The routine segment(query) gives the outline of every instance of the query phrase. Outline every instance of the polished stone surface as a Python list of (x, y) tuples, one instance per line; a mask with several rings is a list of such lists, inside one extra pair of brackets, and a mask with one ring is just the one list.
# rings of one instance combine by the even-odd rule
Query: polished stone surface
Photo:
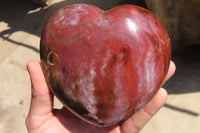
[(171, 46), (169, 37), (164, 27), (154, 14), (142, 8), (129, 5), (125, 5), (117, 7), (105, 12), (94, 6), (85, 4), (76, 4), (71, 6), (64, 8), (55, 13), (48, 22), (44, 29), (41, 40), (41, 58), (45, 75), (49, 85), (58, 98), (64, 103), (66, 107), (83, 119), (98, 125), (105, 126), (115, 124), (127, 118), (142, 107), (148, 102), (161, 86), (168, 70), (171, 54)]

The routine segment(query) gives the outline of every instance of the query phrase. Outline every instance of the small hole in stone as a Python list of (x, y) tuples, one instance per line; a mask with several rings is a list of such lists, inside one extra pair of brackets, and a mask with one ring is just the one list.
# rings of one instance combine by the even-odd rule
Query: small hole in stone
[(56, 53), (52, 51), (51, 50), (48, 54), (47, 59), (47, 64), (52, 65), (53, 65), (57, 64), (58, 60), (59, 57), (58, 57), (57, 53)]

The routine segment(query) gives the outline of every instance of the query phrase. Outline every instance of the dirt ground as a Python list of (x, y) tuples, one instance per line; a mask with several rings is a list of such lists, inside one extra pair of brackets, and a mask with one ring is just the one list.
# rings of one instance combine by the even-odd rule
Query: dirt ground
[[(30, 103), (30, 98), (31, 94), (29, 76), (26, 69), (26, 63), (31, 59), (39, 61), (39, 48), (40, 36), (45, 23), (54, 12), (63, 7), (70, 4), (84, 2), (81, 0), (68, 0), (64, 1), (60, 0), (54, 0), (51, 5), (44, 8), (39, 7), (35, 5), (29, 0), (9, 0), (5, 1), (2, 1), (0, 5), (0, 133), (27, 133), (24, 121), (29, 109)], [(177, 69), (175, 74), (164, 86), (167, 90), (169, 94), (167, 102), (164, 106), (142, 130), (141, 133), (199, 133), (200, 119), (200, 60), (200, 45), (183, 48), (180, 48), (173, 53), (172, 60), (176, 63)], [(86, 0), (86, 3), (90, 3), (98, 6), (104, 9), (109, 9), (119, 4), (121, 2), (114, 0), (104, 0), (98, 1), (90, 0)], [(61, 105), (56, 99), (55, 106), (57, 107), (61, 107)]]

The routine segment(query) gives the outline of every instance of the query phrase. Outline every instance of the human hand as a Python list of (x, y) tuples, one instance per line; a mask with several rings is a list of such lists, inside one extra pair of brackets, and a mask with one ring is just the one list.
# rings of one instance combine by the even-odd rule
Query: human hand
[[(29, 71), (31, 81), (32, 89), (32, 95), (30, 108), (29, 113), (26, 119), (26, 125), (28, 129), (29, 133), (109, 133), (136, 133), (140, 131), (144, 126), (159, 110), (164, 104), (167, 98), (167, 91), (162, 88), (158, 91), (154, 97), (147, 103), (147, 105), (134, 114), (128, 119), (121, 124), (116, 125), (107, 127), (102, 127), (102, 128), (91, 125), (87, 123), (75, 116), (64, 107), (61, 109), (53, 109), (53, 95), (51, 91), (48, 87), (43, 74), (40, 63), (36, 61), (30, 61), (27, 65), (28, 73)], [(174, 74), (175, 70), (175, 65), (171, 60), (169, 71), (165, 80), (166, 81)]]

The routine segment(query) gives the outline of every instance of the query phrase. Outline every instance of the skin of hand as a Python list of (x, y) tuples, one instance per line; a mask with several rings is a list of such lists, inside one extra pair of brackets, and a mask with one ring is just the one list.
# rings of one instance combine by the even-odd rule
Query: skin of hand
[[(135, 113), (128, 119), (122, 123), (117, 125), (106, 127), (97, 127), (87, 123), (80, 119), (70, 112), (64, 107), (61, 109), (53, 109), (53, 95), (51, 91), (48, 87), (44, 77), (40, 63), (36, 61), (31, 61), (27, 63), (27, 68), (30, 75), (32, 94), (31, 100), (30, 109), (25, 122), (29, 133), (136, 133), (140, 131), (144, 126), (159, 110), (165, 103), (167, 98), (167, 93), (165, 89), (161, 88), (156, 94), (146, 105), (146, 106), (141, 109)], [(166, 77), (165, 82), (174, 74), (176, 68), (174, 63), (171, 60), (168, 73)]]

